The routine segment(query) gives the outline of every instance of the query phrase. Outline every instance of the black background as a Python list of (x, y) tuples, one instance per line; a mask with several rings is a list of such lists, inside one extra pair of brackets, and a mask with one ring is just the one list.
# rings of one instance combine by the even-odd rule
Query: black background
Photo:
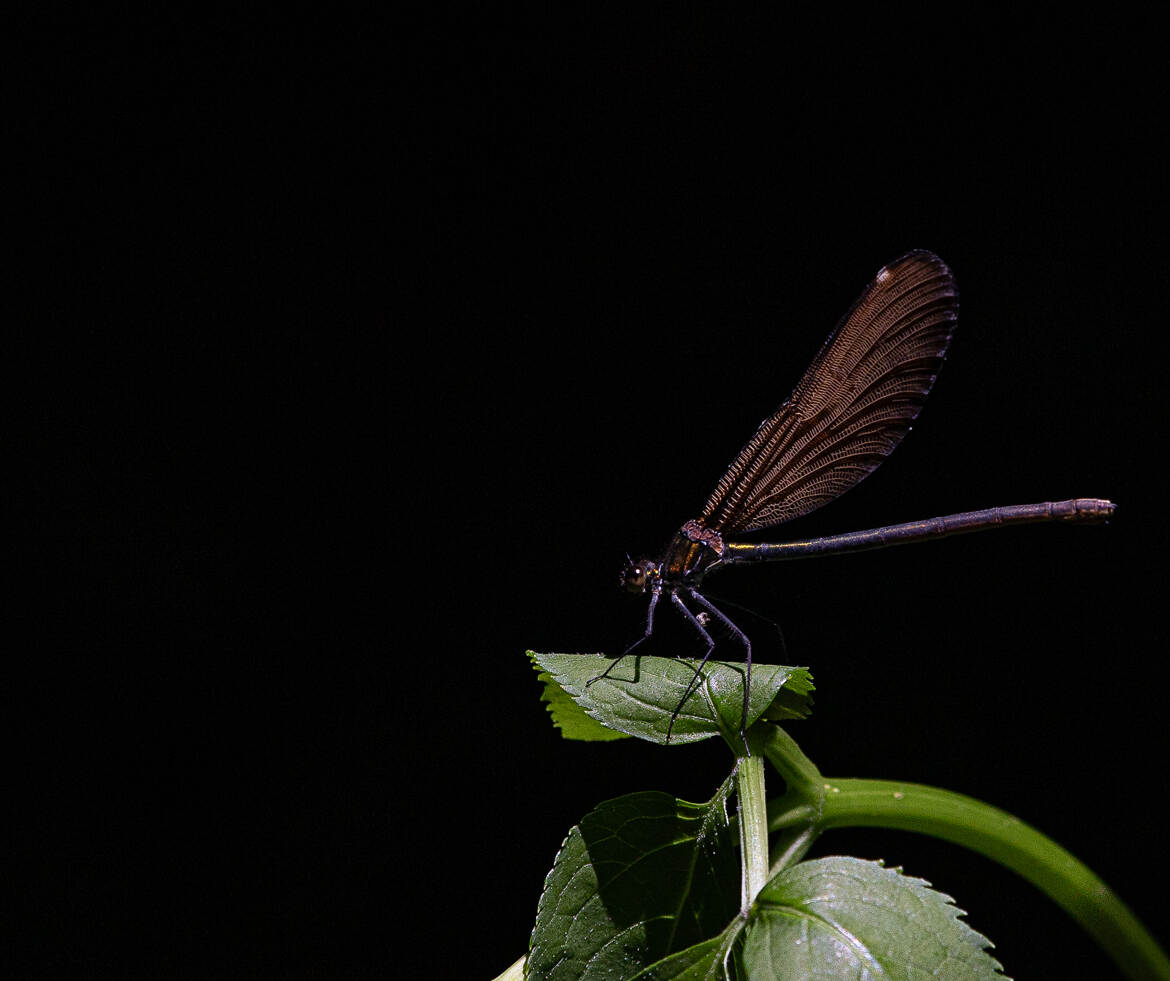
[[(491, 977), (524, 952), (543, 878), (567, 830), (599, 800), (647, 788), (705, 800), (732, 763), (720, 745), (566, 744), (550, 726), (524, 650), (615, 651), (638, 634), (641, 607), (614, 588), (624, 552), (655, 551), (697, 509), (757, 422), (783, 400), (827, 333), (879, 267), (912, 247), (936, 250), (954, 268), (962, 298), (960, 328), (928, 406), (893, 459), (847, 497), (769, 538), (824, 534), (999, 504), (1103, 495), (1121, 506), (1108, 529), (1037, 528), (727, 575), (716, 591), (780, 621), (792, 662), (810, 666), (819, 688), (813, 717), (789, 729), (825, 774), (919, 780), (986, 799), (1044, 830), (1095, 869), (1165, 941), (1157, 883), (1165, 874), (1162, 399), (1166, 283), (1164, 80), (1153, 21), (1097, 10), (1091, 23), (1053, 23), (1040, 14), (749, 14), (678, 4), (634, 17), (486, 9), (423, 21), (151, 17), (33, 24), (17, 64), (15, 280), (6, 489), (12, 515), (9, 788), (17, 818), (11, 958), (20, 976), (305, 977)], [(816, 849), (885, 859), (953, 894), (1014, 977), (1113, 977), (1111, 965), (1063, 913), (1011, 873), (953, 846), (869, 829), (826, 835)]]

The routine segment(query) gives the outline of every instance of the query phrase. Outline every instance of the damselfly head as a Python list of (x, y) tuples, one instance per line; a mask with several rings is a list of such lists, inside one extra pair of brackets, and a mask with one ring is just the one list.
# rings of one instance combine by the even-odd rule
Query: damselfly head
[(647, 557), (637, 560), (630, 560), (627, 556), (627, 562), (621, 573), (621, 585), (630, 592), (646, 592), (659, 577), (659, 565)]

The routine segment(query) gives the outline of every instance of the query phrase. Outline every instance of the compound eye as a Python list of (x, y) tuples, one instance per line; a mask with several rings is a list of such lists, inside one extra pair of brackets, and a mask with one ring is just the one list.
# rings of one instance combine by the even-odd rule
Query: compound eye
[(622, 586), (632, 592), (644, 592), (648, 586), (655, 567), (649, 560), (644, 559), (629, 563), (623, 570), (621, 578)]

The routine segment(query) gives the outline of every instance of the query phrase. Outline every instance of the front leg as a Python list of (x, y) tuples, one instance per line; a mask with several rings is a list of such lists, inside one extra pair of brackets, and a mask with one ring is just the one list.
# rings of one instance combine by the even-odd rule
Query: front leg
[(652, 589), (648, 610), (644, 635), (627, 648), (624, 652), (611, 662), (604, 672), (586, 681), (586, 687), (590, 686), (595, 682), (607, 677), (612, 669), (627, 655), (637, 647), (649, 639), (653, 632), (655, 610), (661, 594), (661, 586), (656, 586)]

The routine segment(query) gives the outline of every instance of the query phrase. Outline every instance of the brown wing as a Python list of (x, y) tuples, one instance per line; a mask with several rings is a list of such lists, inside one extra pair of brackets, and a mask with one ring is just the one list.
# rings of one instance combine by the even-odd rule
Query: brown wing
[(840, 496), (876, 469), (902, 439), (919, 412), (943, 361), (957, 318), (957, 292), (950, 270), (937, 256), (925, 251), (911, 252), (882, 269), (826, 341), (787, 402), (768, 418), (734, 460), (703, 509), (703, 523), (723, 533), (743, 532), (779, 524), (805, 514)]

